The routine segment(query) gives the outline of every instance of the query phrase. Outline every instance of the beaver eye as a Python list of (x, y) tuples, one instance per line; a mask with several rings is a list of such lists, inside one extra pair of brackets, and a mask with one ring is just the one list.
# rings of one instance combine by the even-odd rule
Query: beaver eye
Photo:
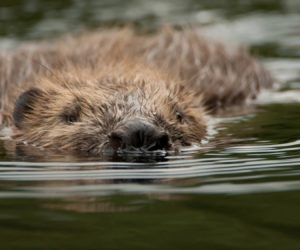
[(77, 121), (78, 121), (78, 117), (74, 114), (67, 114), (69, 115), (65, 115), (64, 119), (67, 124), (71, 124)]
[(70, 107), (66, 108), (62, 114), (61, 113), (61, 118), (63, 122), (69, 125), (70, 125), (78, 121), (79, 121), (80, 115), (80, 106), (78, 105), (77, 105)]
[(178, 122), (182, 123), (183, 121), (183, 117), (182, 113), (181, 113), (177, 111), (176, 114), (176, 118)]

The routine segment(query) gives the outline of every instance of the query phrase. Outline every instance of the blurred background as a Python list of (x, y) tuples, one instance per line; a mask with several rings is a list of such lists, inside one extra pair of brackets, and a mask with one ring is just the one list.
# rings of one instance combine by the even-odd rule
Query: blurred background
[(116, 0), (0, 0), (0, 51), (11, 49), (23, 42), (51, 38), (83, 30), (131, 24), (145, 31), (152, 31), (166, 23), (196, 27), (208, 36), (221, 39), (227, 42), (247, 45), (281, 83), (281, 92), (277, 99), (265, 96), (264, 101), (270, 104), (258, 108), (254, 114), (223, 120), (217, 132), (217, 142), (213, 147), (205, 146), (195, 154), (188, 153), (162, 162), (145, 164), (118, 162), (71, 163), (67, 162), (54, 163), (44, 162), (33, 163), (14, 159), (5, 152), (4, 143), (0, 139), (0, 248), (4, 250), (17, 249), (178, 249), (299, 249), (300, 211), (300, 43), (300, 0)]
[(299, 60), (291, 60), (300, 58), (300, 0), (184, 0), (126, 0), (88, 0), (84, 1), (78, 0), (1, 0), (0, 11), (0, 49), (4, 50), (15, 46), (21, 42), (29, 40), (44, 39), (56, 37), (62, 34), (101, 27), (121, 26), (130, 24), (145, 31), (152, 31), (164, 24), (169, 23), (176, 25), (191, 25), (200, 29), (209, 36), (217, 37), (230, 42), (246, 45), (250, 48), (252, 52), (266, 59), (271, 58), (276, 60), (271, 60), (270, 67), (280, 79), (291, 81), (295, 78), (299, 78)]
[(0, 11), (1, 24), (0, 28), (1, 46), (12, 46), (15, 42), (27, 40), (51, 37), (67, 32), (71, 32), (103, 26), (122, 25), (130, 23), (147, 30), (155, 28), (164, 23), (168, 23), (199, 26), (210, 30), (211, 33), (222, 35), (228, 38), (252, 45), (260, 53), (266, 56), (279, 56), (300, 57), (300, 0), (187, 0), (183, 1), (179, 0), (94, 0), (1, 0)]

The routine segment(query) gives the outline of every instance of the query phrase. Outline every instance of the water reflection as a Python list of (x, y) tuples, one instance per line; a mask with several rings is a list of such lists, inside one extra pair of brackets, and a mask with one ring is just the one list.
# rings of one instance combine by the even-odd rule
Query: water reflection
[(299, 190), (300, 161), (299, 155), (300, 149), (300, 141), (298, 140), (290, 143), (247, 146), (231, 146), (219, 151), (215, 150), (208, 153), (198, 159), (171, 160), (167, 162), (149, 163), (99, 162), (40, 163), (18, 162), (0, 162), (0, 181), (9, 185), (0, 191), (0, 197), (41, 197), (96, 196), (109, 195), (113, 193), (124, 193), (145, 194), (149, 193), (164, 194), (211, 193), (228, 193), (232, 194), (239, 193), (266, 192), (292, 190)]

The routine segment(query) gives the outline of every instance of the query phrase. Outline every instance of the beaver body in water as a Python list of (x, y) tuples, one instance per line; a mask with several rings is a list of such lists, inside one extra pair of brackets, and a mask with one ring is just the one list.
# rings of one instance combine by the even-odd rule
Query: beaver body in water
[(66, 37), (50, 43), (43, 42), (31, 45), (25, 45), (12, 52), (2, 53), (0, 57), (0, 83), (1, 97), (0, 108), (3, 118), (3, 123), (12, 120), (9, 125), (14, 127), (14, 140), (53, 150), (61, 150), (68, 153), (79, 153), (89, 155), (98, 155), (105, 150), (143, 150), (148, 151), (164, 149), (177, 149), (182, 146), (198, 143), (205, 137), (208, 117), (219, 110), (235, 105), (241, 106), (249, 99), (255, 98), (260, 89), (272, 87), (272, 78), (262, 65), (243, 49), (228, 49), (219, 42), (208, 40), (192, 29), (177, 30), (168, 28), (151, 35), (139, 35), (130, 29), (116, 29), (87, 33), (77, 36)]

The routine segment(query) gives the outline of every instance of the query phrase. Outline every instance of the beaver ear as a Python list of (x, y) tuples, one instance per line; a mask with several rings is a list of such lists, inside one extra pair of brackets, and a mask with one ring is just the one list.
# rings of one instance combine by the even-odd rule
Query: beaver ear
[(38, 97), (41, 96), (42, 92), (40, 89), (36, 88), (32, 88), (28, 90), (20, 95), (16, 102), (13, 114), (13, 118), (15, 126), (20, 129), (22, 128), (22, 123), (25, 118), (25, 115), (31, 112), (33, 108), (32, 109), (33, 104)]

